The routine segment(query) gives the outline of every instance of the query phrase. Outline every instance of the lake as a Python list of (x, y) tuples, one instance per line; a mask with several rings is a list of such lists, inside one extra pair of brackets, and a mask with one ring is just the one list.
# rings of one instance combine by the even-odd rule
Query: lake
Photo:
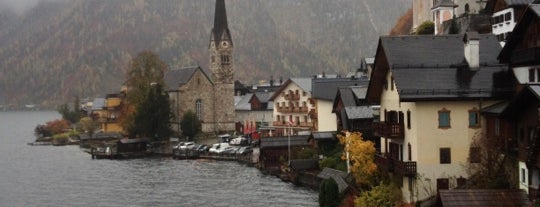
[(283, 182), (277, 177), (262, 174), (258, 169), (234, 162), (205, 160), (174, 160), (170, 158), (154, 158), (123, 160), (92, 160), (91, 156), (77, 146), (30, 146), (26, 143), (34, 141), (33, 129), (37, 125), (59, 118), (59, 114), (53, 111), (21, 111), (17, 112), (0, 112), (0, 206), (318, 206), (318, 192)]

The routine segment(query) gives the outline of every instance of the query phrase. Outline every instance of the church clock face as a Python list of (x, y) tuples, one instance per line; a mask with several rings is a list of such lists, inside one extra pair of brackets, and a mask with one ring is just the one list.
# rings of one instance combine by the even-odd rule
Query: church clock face
[(223, 41), (222, 40), (221, 45), (223, 48), (228, 48), (229, 45), (227, 41)]

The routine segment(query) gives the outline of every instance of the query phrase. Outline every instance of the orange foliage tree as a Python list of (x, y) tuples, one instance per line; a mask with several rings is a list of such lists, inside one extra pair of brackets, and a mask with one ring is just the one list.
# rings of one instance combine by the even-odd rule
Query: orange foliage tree
[(339, 135), (338, 136), (340, 143), (345, 146), (343, 154), (341, 159), (348, 160), (350, 166), (349, 168), (350, 172), (354, 177), (356, 181), (357, 185), (362, 186), (371, 185), (370, 181), (373, 176), (377, 171), (377, 167), (374, 161), (374, 156), (376, 151), (373, 142), (369, 141), (364, 141), (360, 132), (345, 132), (345, 136)]
[(57, 120), (50, 121), (46, 123), (45, 129), (47, 130), (53, 135), (62, 133), (69, 129), (70, 124), (69, 123), (67, 120), (63, 119), (55, 119)]

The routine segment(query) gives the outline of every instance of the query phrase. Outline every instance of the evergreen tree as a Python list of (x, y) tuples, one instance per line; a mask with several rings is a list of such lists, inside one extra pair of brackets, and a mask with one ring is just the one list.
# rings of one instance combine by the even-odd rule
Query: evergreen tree
[(153, 84), (152, 87), (147, 89), (146, 95), (142, 97), (141, 103), (137, 105), (136, 109), (133, 115), (133, 122), (127, 129), (128, 133), (130, 137), (150, 137), (157, 139), (168, 138), (172, 133), (170, 126), (170, 121), (173, 116), (170, 109), (169, 99), (168, 94), (164, 93), (163, 87), (159, 84)]
[(183, 116), (180, 124), (183, 135), (189, 137), (191, 140), (201, 129), (201, 124), (197, 116), (193, 111), (189, 110), (185, 112)]
[(341, 202), (338, 186), (336, 182), (333, 178), (330, 178), (323, 180), (320, 187), (319, 196), (319, 206), (322, 207), (337, 207), (339, 206)]
[(459, 34), (460, 30), (460, 28), (457, 22), (456, 17), (455, 15), (454, 15), (451, 21), (451, 24), (449, 28), (449, 34)]

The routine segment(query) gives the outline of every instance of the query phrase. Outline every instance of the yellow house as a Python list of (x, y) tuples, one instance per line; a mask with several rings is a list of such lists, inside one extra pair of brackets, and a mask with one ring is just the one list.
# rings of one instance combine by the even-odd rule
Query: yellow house
[(92, 109), (92, 115), (94, 119), (99, 123), (101, 131), (106, 132), (123, 132), (123, 129), (120, 123), (122, 102), (123, 100), (121, 94), (109, 94), (104, 98), (98, 98), (94, 99)]
[(468, 33), (464, 35), (455, 35), (386, 36), (380, 37), (373, 71), (367, 94), (368, 101), (380, 104), (380, 119), (375, 128), (375, 133), (381, 136), (381, 154), (376, 157), (378, 167), (394, 175), (402, 191), (404, 200), (411, 203), (433, 198), (440, 189), (450, 189), (464, 184), (469, 176), (467, 167), (475, 164), (480, 146), (473, 145), (475, 138), (483, 135), (484, 127), (480, 114), (483, 109), (504, 99), (505, 83), (509, 74), (506, 66), (499, 64), (496, 58), (501, 49), (496, 36)]

